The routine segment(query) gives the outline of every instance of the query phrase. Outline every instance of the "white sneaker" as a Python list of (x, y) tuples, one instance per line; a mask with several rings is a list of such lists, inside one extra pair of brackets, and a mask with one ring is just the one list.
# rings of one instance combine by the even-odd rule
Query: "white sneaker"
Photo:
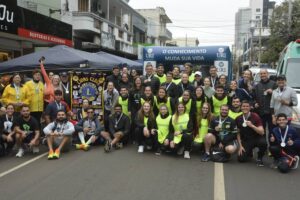
[(144, 151), (144, 146), (142, 145), (141, 144), (138, 148), (138, 153), (143, 153)]
[(39, 147), (37, 146), (33, 146), (32, 149), (32, 153), (35, 154), (39, 153), (40, 151)]
[(18, 153), (17, 152), (16, 157), (20, 157), (19, 158), (24, 156), (24, 149), (23, 148), (19, 148)]
[(297, 169), (298, 168), (299, 160), (299, 156), (295, 156), (294, 158), (294, 162), (292, 166), (292, 169)]
[(184, 158), (186, 159), (190, 159), (191, 158), (190, 155), (189, 151), (184, 151)]

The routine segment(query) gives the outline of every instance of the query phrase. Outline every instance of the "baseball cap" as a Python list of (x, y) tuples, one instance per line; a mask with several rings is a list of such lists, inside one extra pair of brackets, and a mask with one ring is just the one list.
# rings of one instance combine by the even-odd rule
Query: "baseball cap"
[(197, 75), (202, 76), (202, 73), (200, 71), (196, 71), (195, 73), (195, 77)]

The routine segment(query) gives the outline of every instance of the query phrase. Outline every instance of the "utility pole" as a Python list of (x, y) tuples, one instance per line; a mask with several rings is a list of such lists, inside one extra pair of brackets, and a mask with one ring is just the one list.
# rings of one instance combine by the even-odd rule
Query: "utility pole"
[(292, 11), (293, 7), (292, 0), (289, 0), (288, 3), (288, 33), (290, 37), (291, 33), (291, 25), (292, 21), (291, 23), (292, 19), (291, 21), (292, 16), (291, 18), (292, 14)]
[(258, 20), (259, 24), (259, 45), (258, 60), (258, 67), (260, 67), (261, 63), (261, 49), (262, 45), (261, 42), (262, 28), (262, 20)]

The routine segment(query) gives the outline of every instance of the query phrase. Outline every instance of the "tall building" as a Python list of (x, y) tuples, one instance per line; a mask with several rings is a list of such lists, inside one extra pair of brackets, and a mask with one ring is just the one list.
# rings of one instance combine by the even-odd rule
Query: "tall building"
[(245, 39), (246, 41), (249, 37), (250, 26), (251, 18), (251, 8), (240, 8), (236, 14), (235, 17), (235, 47), (236, 57), (240, 57), (243, 53), (244, 45)]

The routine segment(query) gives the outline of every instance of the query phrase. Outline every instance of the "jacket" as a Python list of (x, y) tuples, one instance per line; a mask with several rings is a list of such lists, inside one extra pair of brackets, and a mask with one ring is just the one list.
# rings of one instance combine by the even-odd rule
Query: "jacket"
[(27, 81), (25, 85), (28, 89), (28, 93), (31, 98), (30, 97), (30, 102), (29, 104), (31, 113), (32, 112), (42, 112), (44, 109), (44, 86), (42, 82), (34, 83), (34, 81)]
[[(5, 87), (2, 97), (2, 101), (4, 105), (6, 105), (10, 103), (14, 103), (21, 102), (24, 104), (25, 104), (29, 105), (30, 101), (30, 97), (28, 92), (28, 88), (24, 85), (21, 85), (20, 88), (20, 97), (19, 101), (17, 98), (16, 90), (13, 84), (11, 84)], [(14, 111), (19, 112), (20, 110), (20, 108), (16, 107), (15, 108), (16, 110)]]

